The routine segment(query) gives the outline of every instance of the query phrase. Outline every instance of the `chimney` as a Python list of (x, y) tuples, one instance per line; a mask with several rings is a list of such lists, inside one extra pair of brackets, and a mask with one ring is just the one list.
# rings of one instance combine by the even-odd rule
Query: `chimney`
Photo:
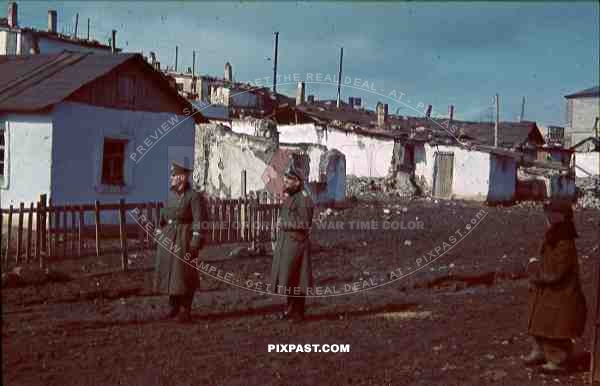
[(305, 100), (305, 82), (301, 81), (299, 81), (297, 86), (296, 101), (296, 105), (300, 105), (304, 104)]
[(112, 30), (111, 48), (111, 51), (114, 55), (116, 52), (116, 30)]
[(230, 63), (228, 61), (225, 65), (224, 74), (224, 79), (231, 82), (232, 80), (232, 67)]
[(308, 95), (307, 98), (307, 103), (310, 104), (314, 104), (315, 99), (314, 95)]
[(451, 121), (453, 120), (454, 112), (454, 105), (449, 105), (449, 120)]
[(431, 114), (432, 110), (432, 105), (428, 105), (426, 112), (426, 114), (425, 114), (427, 119), (430, 119)]
[(48, 13), (48, 32), (53, 33), (57, 33), (57, 11), (55, 10), (49, 10)]
[(381, 127), (385, 126), (388, 116), (388, 104), (383, 104), (380, 102), (378, 102), (376, 110), (377, 114), (377, 124), (380, 128)]
[(361, 98), (359, 97), (355, 97), (354, 100), (354, 105), (356, 108), (360, 108), (361, 106)]
[(14, 27), (18, 27), (18, 7), (16, 2), (10, 2), (8, 8), (8, 15), (7, 13), (8, 19), (8, 26), (14, 28)]
[(161, 69), (160, 63), (159, 61), (155, 61), (154, 64), (155, 69), (158, 71), (162, 70)]
[(349, 97), (348, 99), (348, 103), (351, 108), (353, 108), (354, 107), (355, 99), (354, 97)]

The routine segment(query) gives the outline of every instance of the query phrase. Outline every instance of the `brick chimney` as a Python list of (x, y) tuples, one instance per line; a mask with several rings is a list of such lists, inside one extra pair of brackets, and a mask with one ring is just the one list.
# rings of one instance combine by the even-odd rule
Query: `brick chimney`
[(377, 125), (380, 127), (384, 127), (387, 121), (388, 115), (388, 104), (383, 104), (379, 101), (376, 108), (377, 116)]
[(449, 105), (449, 120), (452, 121), (454, 116), (454, 105)]
[(57, 11), (55, 10), (48, 10), (48, 32), (53, 33), (57, 33)]
[(425, 116), (426, 116), (427, 119), (430, 119), (432, 110), (432, 105), (428, 105)]
[(7, 16), (8, 26), (13, 28), (18, 27), (18, 7), (16, 2), (13, 2), (9, 3)]
[(300, 105), (304, 104), (305, 100), (305, 82), (301, 81), (299, 81), (297, 86), (296, 101), (296, 105)]

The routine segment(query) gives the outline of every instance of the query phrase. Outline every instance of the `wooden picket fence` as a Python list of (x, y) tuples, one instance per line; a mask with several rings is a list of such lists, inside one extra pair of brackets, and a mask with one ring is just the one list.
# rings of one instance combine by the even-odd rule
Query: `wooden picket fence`
[[(141, 250), (156, 247), (157, 240), (147, 227), (150, 223), (150, 229), (159, 229), (160, 208), (164, 205), (160, 202), (126, 203), (124, 199), (116, 203), (71, 204), (54, 206), (51, 200), (46, 203), (46, 195), (41, 195), (39, 200), (35, 205), (22, 203), (16, 208), (11, 205), (8, 209), (0, 209), (0, 255), (4, 270), (10, 265), (39, 262), (39, 267), (45, 267), (50, 262), (58, 259), (117, 253), (121, 253), (122, 269), (126, 271), (128, 267), (128, 253), (131, 248)], [(276, 239), (276, 224), (282, 197), (273, 197), (264, 192), (258, 195), (254, 194), (238, 199), (221, 199), (209, 197), (208, 202), (209, 219), (205, 224), (208, 244), (247, 243), (265, 243)], [(118, 224), (101, 222), (101, 213), (118, 211)], [(134, 222), (127, 222), (127, 213), (136, 213)], [(9, 228), (4, 230), (5, 223)], [(93, 223), (88, 222), (93, 217)]]

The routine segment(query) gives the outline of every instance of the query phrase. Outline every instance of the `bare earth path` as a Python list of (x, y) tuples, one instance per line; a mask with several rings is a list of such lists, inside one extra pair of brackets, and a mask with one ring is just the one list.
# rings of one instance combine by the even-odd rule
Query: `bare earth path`
[[(190, 326), (160, 319), (167, 299), (150, 294), (152, 255), (134, 259), (134, 269), (127, 274), (115, 272), (119, 259), (115, 256), (58, 262), (56, 266), (76, 278), (70, 282), (2, 289), (2, 368), (4, 385), (247, 385), (256, 384), (295, 385), (334, 384), (373, 385), (504, 385), (585, 384), (589, 373), (580, 371), (558, 377), (544, 375), (520, 365), (520, 358), (529, 348), (526, 332), (526, 305), (528, 285), (523, 268), (527, 258), (536, 254), (543, 230), (541, 210), (524, 208), (489, 208), (472, 203), (419, 202), (358, 205), (331, 217), (338, 221), (382, 219), (382, 215), (408, 223), (418, 217), (424, 224), (423, 230), (322, 230), (315, 233), (313, 264), (317, 284), (342, 286), (369, 277), (377, 278), (399, 267), (416, 267), (416, 260), (441, 244), (455, 231), (461, 229), (482, 209), (487, 215), (468, 236), (431, 265), (402, 280), (368, 291), (336, 297), (308, 299), (308, 321), (297, 325), (270, 319), (283, 302), (280, 298), (239, 289), (203, 276), (202, 289), (194, 299), (193, 322)], [(593, 262), (598, 260), (600, 211), (576, 211), (576, 225), (581, 237), (577, 241), (585, 293), (591, 311), (593, 304)], [(242, 279), (267, 280), (271, 256), (228, 258), (226, 249), (205, 250), (205, 259)], [(350, 344), (350, 353), (268, 353), (268, 344), (336, 344)], [(590, 350), (591, 312), (584, 339), (578, 341), (578, 350)]]

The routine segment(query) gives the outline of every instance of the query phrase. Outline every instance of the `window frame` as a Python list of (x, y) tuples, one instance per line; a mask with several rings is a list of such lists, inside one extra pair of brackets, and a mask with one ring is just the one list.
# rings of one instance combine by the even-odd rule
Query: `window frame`
[[(103, 142), (100, 181), (102, 185), (114, 187), (122, 187), (126, 186), (126, 156), (128, 143), (127, 139), (107, 137), (103, 137)], [(120, 157), (120, 169), (121, 167), (120, 179), (117, 178), (115, 171), (115, 165), (113, 164), (111, 168), (111, 175), (105, 176), (105, 167), (107, 162), (111, 160), (119, 160)], [(120, 149), (123, 154), (107, 154), (107, 144), (117, 144), (123, 147)], [(110, 156), (108, 160), (106, 156)]]

